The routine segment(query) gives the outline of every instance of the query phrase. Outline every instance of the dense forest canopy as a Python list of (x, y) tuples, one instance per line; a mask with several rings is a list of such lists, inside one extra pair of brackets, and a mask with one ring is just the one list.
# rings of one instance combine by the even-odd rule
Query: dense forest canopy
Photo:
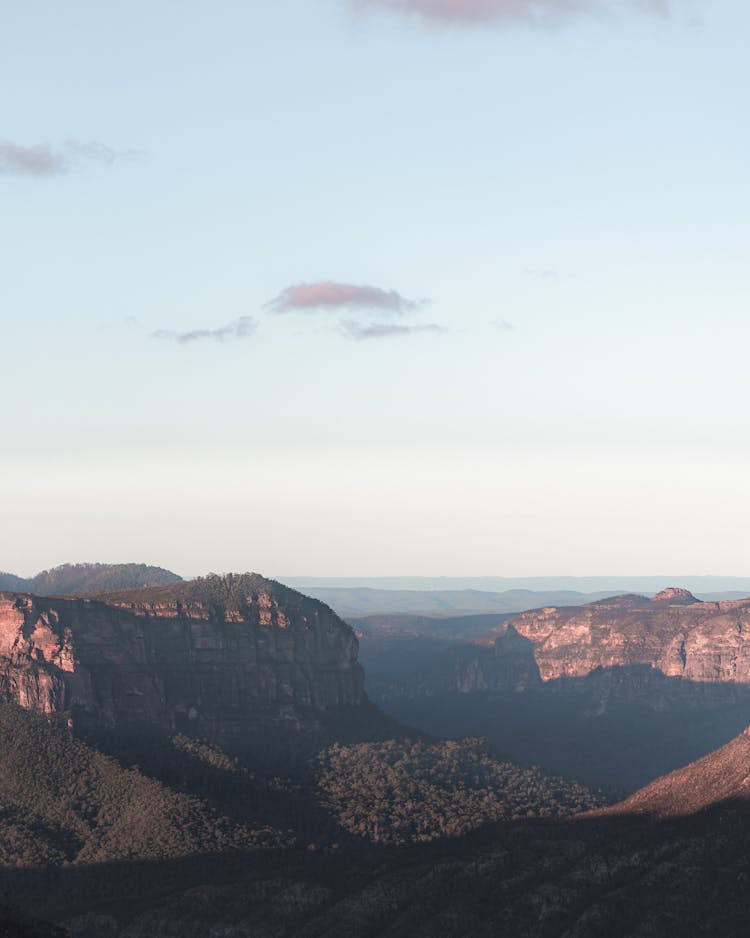
[(562, 817), (602, 805), (601, 796), (575, 782), (547, 775), (539, 768), (498, 761), (492, 757), (481, 738), (432, 742), (397, 740), (344, 746), (336, 744), (319, 755), (317, 763), (317, 784), (323, 804), (331, 811), (343, 829), (376, 843), (393, 844), (428, 841), (441, 837), (459, 836), (493, 821), (539, 817)]
[(23, 578), (7, 573), (0, 573), (0, 589), (28, 592), (39, 595), (55, 595), (90, 594), (180, 582), (179, 576), (164, 568), (134, 563), (122, 564), (82, 563), (78, 564), (65, 564), (41, 572), (30, 578)]

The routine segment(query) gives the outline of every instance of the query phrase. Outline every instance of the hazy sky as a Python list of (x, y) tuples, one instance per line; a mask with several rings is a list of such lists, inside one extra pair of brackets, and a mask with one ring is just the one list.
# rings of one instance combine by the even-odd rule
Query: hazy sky
[(750, 65), (750, 5), (744, 0), (234, 0), (135, 0), (117, 5), (91, 0), (0, 1), (0, 282), (2, 430), (0, 437), (0, 568), (24, 574), (64, 561), (148, 561), (188, 573), (249, 568), (272, 575), (507, 575), (678, 573), (747, 574), (750, 569), (750, 434), (747, 426), (750, 323)]

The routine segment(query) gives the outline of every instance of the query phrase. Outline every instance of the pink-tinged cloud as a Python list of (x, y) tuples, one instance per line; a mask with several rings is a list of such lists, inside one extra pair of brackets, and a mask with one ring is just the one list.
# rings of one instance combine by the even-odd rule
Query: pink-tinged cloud
[(374, 323), (364, 324), (354, 321), (341, 321), (340, 326), (343, 333), (347, 338), (357, 341), (362, 341), (385, 338), (400, 337), (428, 333), (439, 333), (444, 331), (442, 327), (433, 323), (426, 324), (408, 325), (389, 323)]
[(68, 164), (67, 156), (62, 152), (53, 150), (49, 144), (42, 144), (31, 146), (20, 146), (7, 141), (0, 141), (0, 173), (7, 174), (19, 174), (35, 176), (52, 176), (60, 174), (66, 171)]
[(301, 311), (353, 309), (376, 310), (392, 313), (403, 313), (416, 309), (422, 304), (404, 297), (396, 291), (363, 285), (354, 285), (325, 281), (320, 282), (294, 285), (285, 289), (266, 306), (274, 312), (281, 313)]
[(84, 144), (68, 140), (63, 147), (56, 149), (46, 143), (24, 146), (7, 141), (0, 141), (0, 174), (11, 174), (41, 177), (61, 175), (69, 170), (73, 164), (83, 161), (111, 164), (120, 154), (103, 144), (95, 142)]
[(517, 21), (540, 25), (553, 25), (573, 15), (583, 13), (611, 13), (620, 8), (634, 8), (662, 15), (669, 14), (670, 0), (349, 0), (359, 10), (380, 9), (417, 16), (427, 21), (470, 25), (494, 22)]

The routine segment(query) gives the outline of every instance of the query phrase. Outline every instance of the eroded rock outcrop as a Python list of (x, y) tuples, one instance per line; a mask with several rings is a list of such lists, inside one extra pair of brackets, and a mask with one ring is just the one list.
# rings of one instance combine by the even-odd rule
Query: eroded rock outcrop
[(170, 729), (187, 727), (213, 738), (239, 733), (255, 719), (299, 720), (301, 714), (342, 706), (355, 706), (363, 701), (363, 672), (357, 661), (358, 644), (353, 632), (325, 605), (258, 575), (218, 577), (108, 595), (97, 599), (49, 599), (14, 593), (0, 593), (0, 701), (12, 701), (37, 712), (71, 714), (109, 724), (145, 719)]
[(661, 696), (673, 697), (680, 692), (679, 680), (667, 687), (655, 679), (674, 678), (708, 689), (731, 685), (750, 685), (750, 599), (719, 602), (701, 602), (685, 589), (669, 588), (651, 598), (635, 595), (616, 597), (576, 607), (547, 607), (523, 613), (504, 625), (491, 650), (477, 647), (474, 657), (457, 660), (450, 688), (465, 693), (480, 691), (528, 691), (557, 682), (569, 687), (595, 688), (597, 699), (606, 700), (610, 693), (634, 699), (639, 696), (658, 708)]
[(667, 676), (703, 683), (720, 682), (750, 683), (750, 599), (724, 602), (700, 602), (686, 590), (668, 589), (650, 599), (640, 596), (622, 596), (577, 607), (551, 607), (524, 613), (513, 620), (513, 628), (533, 644), (533, 653), (543, 681), (585, 676), (598, 669), (647, 665)]

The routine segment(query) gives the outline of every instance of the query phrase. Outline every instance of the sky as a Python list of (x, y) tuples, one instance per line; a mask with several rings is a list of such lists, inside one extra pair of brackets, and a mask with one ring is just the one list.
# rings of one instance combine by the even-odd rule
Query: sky
[(747, 431), (750, 264), (749, 5), (743, 0), (401, 0), (150, 0), (108, 5), (90, 0), (0, 0), (0, 395), (0, 569), (26, 575), (62, 562), (155, 562), (184, 574), (250, 569), (274, 576), (524, 576), (750, 572), (750, 435)]

